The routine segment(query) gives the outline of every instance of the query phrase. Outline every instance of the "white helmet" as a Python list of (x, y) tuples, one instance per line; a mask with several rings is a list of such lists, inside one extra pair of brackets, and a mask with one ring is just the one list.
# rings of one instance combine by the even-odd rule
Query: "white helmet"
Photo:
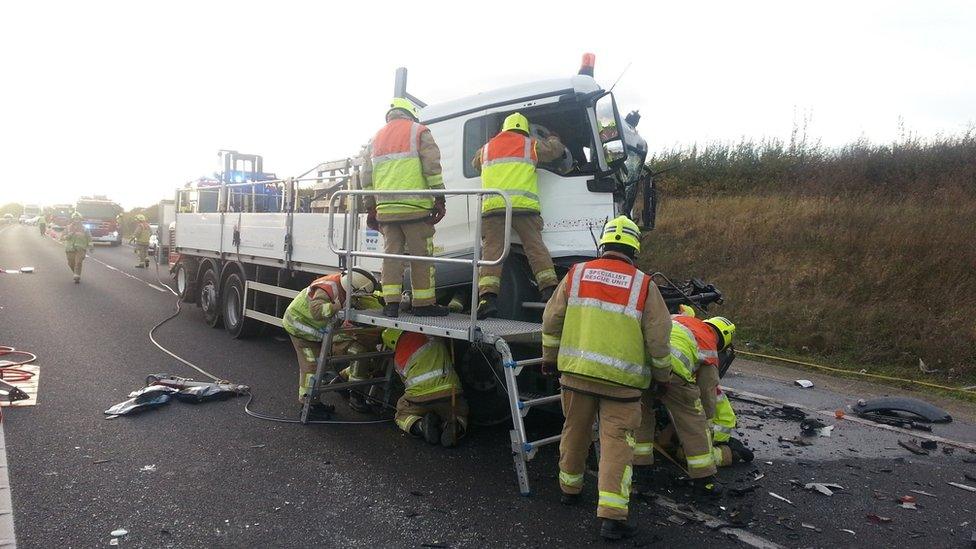
[(378, 284), (375, 278), (370, 272), (363, 269), (354, 267), (343, 275), (341, 279), (341, 285), (344, 291), (347, 296), (352, 296), (371, 295), (376, 289)]

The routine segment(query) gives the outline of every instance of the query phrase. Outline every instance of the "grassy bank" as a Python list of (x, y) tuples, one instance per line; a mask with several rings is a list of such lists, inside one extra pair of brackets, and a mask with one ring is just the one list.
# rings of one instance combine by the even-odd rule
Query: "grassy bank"
[[(654, 168), (675, 167), (659, 178), (661, 201), (657, 228), (645, 236), (644, 267), (681, 277), (700, 276), (716, 284), (728, 297), (721, 311), (740, 326), (743, 341), (848, 365), (956, 385), (976, 381), (976, 138), (970, 135), (928, 142), (913, 140), (889, 147), (860, 143), (833, 152), (814, 146), (785, 146), (768, 142), (664, 152), (652, 160)], [(919, 368), (919, 358), (940, 373), (924, 374)]]

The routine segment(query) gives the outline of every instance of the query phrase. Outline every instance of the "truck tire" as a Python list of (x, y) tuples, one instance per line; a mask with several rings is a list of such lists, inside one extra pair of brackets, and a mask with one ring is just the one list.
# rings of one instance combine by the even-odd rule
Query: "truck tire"
[(176, 267), (176, 272), (174, 277), (178, 293), (181, 301), (189, 303), (195, 301), (197, 297), (196, 280), (196, 274), (189, 269), (186, 263), (181, 261)]
[(243, 279), (239, 273), (232, 273), (227, 278), (222, 289), (222, 315), (225, 329), (236, 339), (246, 339), (257, 335), (260, 331), (262, 325), (259, 321), (244, 316), (245, 291)]
[(211, 328), (218, 328), (222, 327), (222, 318), (220, 312), (220, 306), (219, 281), (217, 275), (213, 269), (207, 269), (203, 274), (198, 293), (198, 298), (197, 302), (203, 311), (205, 321)]
[(513, 251), (504, 263), (501, 279), (501, 290), (497, 300), (499, 318), (537, 322), (540, 321), (540, 315), (538, 311), (527, 310), (523, 308), (522, 303), (528, 301), (537, 301), (540, 297), (526, 257)]

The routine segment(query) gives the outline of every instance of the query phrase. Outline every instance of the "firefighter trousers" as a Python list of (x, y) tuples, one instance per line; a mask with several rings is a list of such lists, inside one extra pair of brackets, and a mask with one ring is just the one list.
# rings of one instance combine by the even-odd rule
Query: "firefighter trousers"
[[(320, 342), (306, 340), (289, 335), (296, 353), (299, 368), (298, 401), (303, 404), (305, 395), (312, 389), (314, 376), (317, 370), (317, 363), (322, 343)], [(348, 367), (343, 370), (344, 378), (354, 380), (374, 378), (375, 370), (375, 361), (367, 360), (368, 361), (359, 360), (350, 362)], [(367, 352), (367, 349), (354, 339), (334, 342), (332, 347), (333, 355), (341, 355)], [(318, 403), (320, 398), (316, 397), (313, 402)]]
[(148, 248), (149, 244), (136, 243), (135, 246), (136, 254), (138, 255), (140, 263), (145, 263), (148, 257)]
[(400, 429), (409, 434), (413, 425), (428, 413), (433, 412), (441, 419), (442, 428), (453, 417), (461, 427), (459, 435), (463, 434), (467, 429), (469, 408), (462, 394), (438, 396), (428, 399), (412, 399), (406, 395), (401, 396), (396, 404), (395, 422)]
[[(712, 450), (710, 425), (702, 407), (699, 386), (687, 382), (677, 376), (673, 376), (667, 391), (661, 400), (667, 409), (687, 462), (689, 476), (694, 479), (716, 474), (716, 466)], [(645, 391), (641, 403), (641, 423), (636, 432), (635, 453), (635, 465), (649, 465), (653, 463), (653, 442), (655, 438), (655, 418), (653, 398), (650, 391)]]
[[(673, 424), (669, 424), (656, 435), (657, 445), (663, 450), (672, 454), (676, 460), (682, 461), (686, 459), (685, 453), (678, 440)], [(733, 459), (731, 450), (727, 444), (714, 443), (712, 447), (712, 455), (716, 467), (726, 467), (733, 464)]]
[(65, 252), (67, 261), (69, 268), (75, 276), (80, 276), (82, 272), (82, 265), (86, 255), (86, 249), (80, 249), (78, 250)]
[[(384, 237), (384, 249), (385, 253), (402, 254), (408, 253), (415, 256), (433, 256), (433, 237), (435, 230), (433, 225), (424, 221), (406, 221), (391, 223), (380, 223), (380, 231)], [(435, 304), (434, 269), (433, 263), (422, 261), (410, 261), (412, 301), (413, 306), (426, 306)], [(382, 266), (382, 292), (384, 300), (389, 303), (397, 303), (401, 301), (403, 273), (406, 262), (392, 259), (384, 259)]]
[(572, 391), (564, 387), (562, 394), (562, 409), (565, 417), (560, 444), (559, 479), (561, 491), (568, 494), (578, 494), (582, 490), (587, 456), (591, 445), (594, 420), (599, 416), (600, 454), (598, 484), (599, 495), (597, 517), (615, 520), (627, 520), (632, 476), (633, 444), (633, 432), (640, 424), (641, 406), (639, 401), (621, 401)]
[[(543, 220), (539, 214), (519, 214), (512, 216), (512, 229), (519, 237), (530, 266), (540, 290), (554, 286), (558, 283), (552, 260), (542, 238)], [(482, 260), (497, 260), (503, 252), (505, 224), (505, 215), (496, 215), (482, 216)], [(500, 289), (503, 264), (493, 266), (484, 266), (480, 268), (478, 285), (480, 295), (491, 293), (497, 295)]]

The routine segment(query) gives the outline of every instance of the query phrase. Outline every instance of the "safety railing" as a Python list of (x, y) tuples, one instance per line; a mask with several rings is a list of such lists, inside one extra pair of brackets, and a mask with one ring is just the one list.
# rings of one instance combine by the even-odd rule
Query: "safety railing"
[[(494, 266), (502, 264), (508, 256), (511, 240), (512, 205), (509, 193), (499, 189), (468, 189), (456, 190), (438, 189), (432, 190), (380, 191), (374, 190), (338, 190), (331, 196), (329, 206), (328, 240), (331, 251), (345, 258), (344, 266), (350, 269), (353, 265), (353, 258), (364, 257), (395, 260), (428, 262), (436, 264), (457, 264), (472, 265), (472, 288), (470, 306), (470, 316), (469, 339), (474, 340), (477, 323), (478, 296), (477, 285), (479, 268), (483, 266)], [(423, 256), (357, 250), (359, 229), (358, 196), (387, 196), (476, 196), (476, 207), (473, 211), (478, 212), (475, 223), (472, 245), (473, 255), (471, 260), (458, 258)], [(499, 195), (504, 202), (505, 216), (503, 246), (501, 256), (491, 261), (481, 258), (482, 222), (481, 214), (484, 195)], [(341, 196), (354, 197), (348, 205), (343, 222), (343, 246), (339, 247), (335, 241), (335, 201)], [(348, 299), (344, 305), (344, 318), (350, 318), (352, 300)]]

